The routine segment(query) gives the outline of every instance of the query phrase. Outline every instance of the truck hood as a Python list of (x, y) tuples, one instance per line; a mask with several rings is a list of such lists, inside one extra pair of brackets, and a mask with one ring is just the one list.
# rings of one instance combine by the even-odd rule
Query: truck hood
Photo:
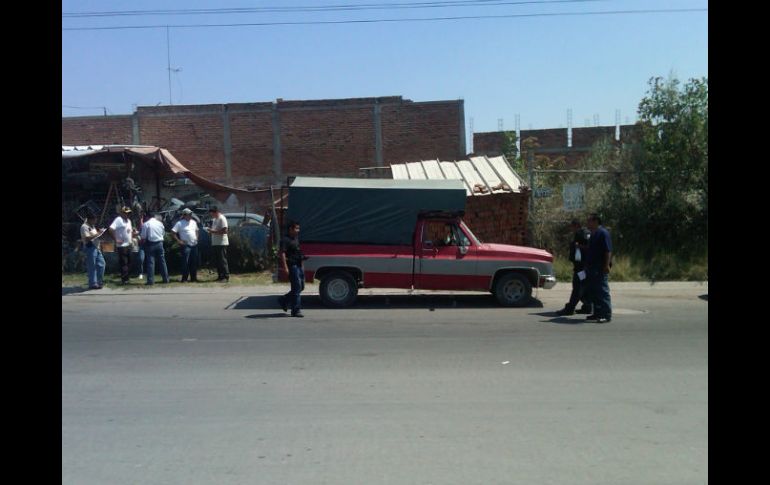
[(541, 249), (529, 247), (500, 244), (485, 243), (480, 245), (477, 254), (481, 257), (487, 257), (505, 259), (518, 259), (542, 261), (552, 263), (553, 261), (553, 255), (546, 251)]

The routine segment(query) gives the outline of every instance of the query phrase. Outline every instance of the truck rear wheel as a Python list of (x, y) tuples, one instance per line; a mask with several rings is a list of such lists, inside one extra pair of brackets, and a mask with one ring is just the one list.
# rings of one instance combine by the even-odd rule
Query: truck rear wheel
[(357, 296), (357, 285), (355, 280), (350, 273), (343, 271), (333, 271), (324, 277), (320, 285), (320, 297), (324, 305), (335, 308), (342, 308), (352, 305)]
[(503, 274), (497, 281), (494, 288), (494, 294), (499, 303), (504, 306), (515, 307), (519, 307), (527, 305), (531, 299), (532, 288), (531, 284), (525, 276), (519, 273), (511, 273)]

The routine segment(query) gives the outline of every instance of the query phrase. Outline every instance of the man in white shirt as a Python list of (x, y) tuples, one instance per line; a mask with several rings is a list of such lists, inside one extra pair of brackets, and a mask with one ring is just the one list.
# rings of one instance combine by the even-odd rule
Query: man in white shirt
[(217, 206), (211, 206), (209, 210), (212, 220), (211, 226), (208, 232), (211, 234), (212, 254), (217, 267), (218, 275), (217, 281), (229, 282), (229, 272), (226, 249), (229, 244), (228, 237), (228, 225), (226, 217), (218, 211)]
[(199, 230), (196, 222), (192, 217), (192, 211), (186, 207), (182, 212), (182, 217), (174, 226), (171, 230), (174, 238), (182, 248), (182, 275), (181, 282), (183, 283), (188, 281), (197, 282), (198, 250), (197, 246), (198, 242)]
[(167, 267), (165, 259), (164, 244), (165, 228), (162, 222), (157, 219), (152, 213), (149, 213), (149, 219), (143, 224), (141, 237), (145, 244), (145, 252), (147, 260), (146, 266), (147, 270), (147, 280), (145, 285), (154, 285), (155, 262), (156, 258), (160, 263), (160, 272), (163, 283), (168, 283), (169, 279)]
[(105, 260), (101, 251), (101, 245), (100, 236), (104, 233), (105, 229), (96, 229), (96, 222), (97, 218), (95, 214), (89, 213), (80, 229), (81, 240), (84, 249), (89, 289), (101, 289), (103, 286), (105, 267)]
[(127, 207), (122, 207), (120, 214), (112, 223), (109, 227), (110, 234), (115, 241), (116, 249), (118, 253), (119, 263), (121, 271), (121, 283), (126, 285), (129, 281), (130, 256), (132, 249), (131, 243), (133, 238), (137, 233), (133, 228), (131, 221), (129, 218), (132, 211)]

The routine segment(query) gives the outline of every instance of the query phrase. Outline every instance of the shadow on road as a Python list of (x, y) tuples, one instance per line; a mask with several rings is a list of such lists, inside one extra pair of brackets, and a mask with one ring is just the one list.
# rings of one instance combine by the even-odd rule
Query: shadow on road
[(288, 315), (290, 314), (281, 312), (281, 313), (260, 314), (248, 315), (244, 318), (257, 319), (281, 318), (286, 318), (290, 316)]
[(548, 320), (543, 320), (540, 322), (546, 323), (567, 324), (571, 325), (582, 324), (586, 323), (585, 315), (581, 314), (577, 314), (569, 317), (565, 316), (559, 316), (556, 311), (549, 312), (533, 313), (530, 315), (534, 315), (546, 317), (554, 317)]
[[(435, 308), (446, 309), (458, 308), (462, 309), (475, 308), (502, 308), (492, 295), (479, 295), (359, 295), (355, 304), (350, 308), (369, 310), (398, 309), (431, 309)], [(242, 298), (227, 306), (226, 309), (245, 310), (256, 310), (279, 309), (278, 295), (270, 296), (254, 296)], [(319, 296), (315, 295), (302, 296), (302, 308), (328, 310), (322, 303)], [(542, 302), (534, 300), (525, 308), (543, 308)], [(255, 315), (248, 318), (261, 318), (261, 315)]]
[(88, 291), (88, 288), (87, 288), (83, 286), (71, 286), (69, 287), (62, 287), (62, 296)]

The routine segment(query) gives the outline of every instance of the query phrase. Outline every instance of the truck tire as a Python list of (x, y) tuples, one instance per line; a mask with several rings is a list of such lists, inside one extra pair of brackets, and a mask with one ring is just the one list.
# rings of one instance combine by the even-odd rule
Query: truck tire
[(351, 274), (345, 271), (334, 271), (323, 277), (319, 290), (322, 303), (326, 306), (334, 308), (343, 308), (352, 305), (356, 298), (358, 288), (356, 282)]
[(519, 273), (511, 272), (499, 277), (494, 288), (494, 294), (499, 303), (503, 306), (514, 307), (519, 307), (527, 305), (531, 300), (532, 288), (531, 284), (525, 276)]

